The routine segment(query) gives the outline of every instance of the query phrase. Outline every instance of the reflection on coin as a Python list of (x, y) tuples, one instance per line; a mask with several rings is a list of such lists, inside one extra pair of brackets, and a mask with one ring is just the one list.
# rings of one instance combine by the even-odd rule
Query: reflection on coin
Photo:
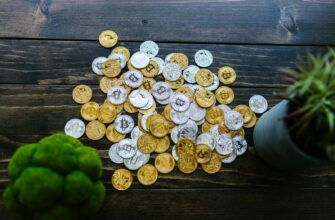
[(233, 144), (236, 150), (237, 157), (238, 156), (239, 156), (245, 153), (247, 149), (247, 143), (243, 136), (235, 136), (233, 139)]
[(165, 66), (165, 64), (164, 60), (158, 57), (154, 57), (150, 59), (154, 61), (158, 64), (159, 68), (159, 70), (158, 74), (162, 74), (163, 70)]
[(189, 65), (183, 72), (183, 76), (186, 81), (190, 83), (194, 83), (196, 82), (195, 75), (196, 73), (199, 69), (200, 68), (194, 65)]
[(137, 177), (140, 183), (144, 185), (151, 185), (155, 183), (158, 177), (158, 173), (156, 168), (152, 165), (150, 164), (146, 164), (139, 169), (137, 173)]
[(76, 138), (80, 138), (85, 132), (85, 124), (82, 120), (78, 119), (72, 119), (68, 121), (65, 126), (64, 131), (66, 135)]
[(165, 174), (169, 173), (173, 170), (175, 165), (175, 161), (173, 157), (170, 153), (161, 153), (160, 155), (159, 153), (155, 159), (155, 166), (159, 172)]
[(137, 88), (137, 87), (141, 86), (144, 80), (144, 78), (141, 72), (137, 70), (131, 70), (125, 73), (125, 83), (129, 86), (133, 88)]
[(224, 121), (227, 128), (231, 130), (236, 130), (234, 131), (241, 129), (243, 125), (243, 118), (241, 114), (240, 113), (233, 110), (228, 112), (224, 115)]
[(213, 61), (213, 57), (211, 53), (207, 50), (201, 49), (203, 50), (198, 50), (195, 54), (194, 58), (197, 65), (201, 67), (207, 67), (211, 65)]
[(189, 107), (190, 106), (190, 102), (189, 98), (185, 95), (180, 93), (175, 93), (170, 99), (170, 103), (172, 108), (177, 111), (182, 112), (186, 111)]
[(123, 158), (119, 156), (117, 152), (118, 148), (118, 143), (114, 143), (116, 144), (113, 144), (110, 148), (108, 153), (111, 160), (113, 162), (117, 164), (122, 164), (124, 160)]
[(133, 179), (132, 175), (131, 175), (130, 171), (129, 171), (125, 169), (117, 169), (119, 170), (115, 170), (112, 176), (112, 177), (111, 181), (114, 188), (120, 191), (123, 191), (128, 189), (132, 185)]
[(159, 49), (158, 45), (154, 42), (150, 40), (143, 42), (140, 46), (140, 51), (144, 53), (149, 54), (147, 55), (151, 58), (155, 57), (159, 53)]
[(125, 138), (127, 139), (123, 139), (117, 146), (117, 152), (119, 155), (121, 157), (125, 159), (133, 157), (136, 154), (137, 150), (137, 146), (135, 141), (131, 139)]
[(223, 155), (227, 155), (233, 152), (234, 148), (232, 140), (229, 136), (224, 135), (220, 135), (216, 138), (215, 143), (215, 148), (218, 153)]
[(116, 87), (112, 87), (108, 92), (107, 97), (109, 101), (113, 104), (117, 104), (115, 105), (121, 104), (125, 102), (127, 97), (127, 91), (121, 86), (114, 86)]
[(122, 134), (127, 134), (131, 132), (134, 127), (134, 121), (131, 116), (127, 115), (118, 115), (114, 122), (115, 130)]
[(138, 90), (134, 90), (130, 93), (129, 98), (130, 102), (134, 107), (141, 108), (145, 107), (148, 103), (149, 102), (149, 98), (150, 94), (145, 90), (137, 89)]
[(108, 59), (105, 57), (98, 57), (94, 59), (91, 66), (92, 67), (92, 71), (98, 75), (103, 75), (102, 69), (103, 67), (102, 68), (103, 63)]
[(253, 112), (260, 114), (264, 113), (267, 110), (268, 106), (267, 100), (264, 97), (260, 95), (254, 95), (250, 98), (249, 102), (249, 106)]
[(112, 60), (116, 60), (119, 61), (121, 68), (122, 69), (126, 66), (127, 62), (127, 61), (126, 57), (122, 54), (118, 53), (111, 53), (108, 57), (108, 59)]
[(134, 66), (136, 68), (141, 69), (145, 67), (149, 64), (150, 60), (150, 58), (148, 54), (143, 52), (137, 52), (135, 53), (131, 56), (130, 61), (133, 67)]
[(150, 154), (143, 154), (142, 152), (138, 151), (137, 151), (135, 155), (133, 157), (126, 159), (124, 159), (124, 165), (130, 170), (137, 170), (146, 163), (144, 163), (147, 159), (145, 158), (150, 157)]
[(164, 68), (163, 71), (163, 75), (166, 80), (171, 81), (175, 81), (179, 79), (181, 75), (181, 70), (178, 64), (172, 63), (167, 63)]

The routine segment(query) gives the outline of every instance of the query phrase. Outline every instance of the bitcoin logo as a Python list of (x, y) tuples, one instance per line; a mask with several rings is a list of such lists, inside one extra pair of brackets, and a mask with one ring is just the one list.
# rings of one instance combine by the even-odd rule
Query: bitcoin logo
[(121, 95), (121, 91), (119, 90), (115, 90), (115, 92), (114, 90), (112, 94), (115, 99), (120, 99)]
[(151, 72), (155, 67), (151, 64), (150, 64), (146, 67), (146, 71)]
[(122, 130), (125, 130), (129, 127), (129, 123), (126, 119), (122, 118), (121, 121), (121, 125), (120, 125)]
[(158, 88), (157, 92), (160, 96), (161, 95), (166, 92), (166, 88), (163, 86), (162, 86)]
[(129, 77), (129, 81), (130, 80), (134, 83), (138, 81), (140, 79), (137, 77), (133, 74), (132, 73)]
[(227, 71), (224, 71), (222, 77), (223, 75), (223, 78), (227, 79), (231, 78), (231, 73)]
[(185, 101), (181, 99), (177, 98), (175, 102), (177, 106), (178, 105), (181, 106), (185, 105)]

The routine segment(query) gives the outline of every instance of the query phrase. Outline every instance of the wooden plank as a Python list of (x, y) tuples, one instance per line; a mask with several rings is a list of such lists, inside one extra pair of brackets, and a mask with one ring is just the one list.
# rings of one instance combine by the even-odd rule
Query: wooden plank
[(268, 0), (237, 1), (221, 0), (211, 0), (201, 1), (197, 0), (167, 1), (162, 0), (156, 1), (149, 0), (139, 1), (126, 0), (120, 1), (113, 1), (99, 0), (94, 2), (87, 0), (60, 0), (56, 1), (50, 0), (2, 0), (0, 10), (0, 38), (39, 38), (96, 40), (103, 29), (112, 29), (118, 33), (121, 40), (134, 40), (141, 41), (149, 39), (157, 41), (240, 43), (296, 44), (314, 44), (323, 45), (334, 44), (335, 24), (335, 3), (329, 0), (313, 1), (306, 1), (296, 0), (290, 1)]
[[(149, 219), (211, 219), (263, 219), (294, 220), (301, 219), (308, 220), (321, 219), (326, 220), (335, 218), (334, 204), (335, 194), (334, 189), (321, 190), (319, 189), (306, 189), (302, 190), (290, 189), (248, 189), (244, 190), (238, 189), (221, 189), (207, 190), (203, 189), (195, 190), (186, 190), (131, 190), (124, 192), (109, 191), (106, 197), (104, 204), (95, 219)], [(3, 218), (8, 220), (17, 219), (12, 213), (4, 209), (3, 203), (0, 199), (0, 210)]]
[[(54, 84), (97, 84), (100, 78), (91, 71), (91, 63), (94, 58), (100, 56), (109, 56), (110, 49), (103, 49), (97, 42), (63, 41), (0, 40), (0, 83), (35, 84), (41, 84), (45, 85)], [(294, 67), (294, 62), (298, 55), (305, 56), (307, 48), (314, 52), (324, 52), (327, 48), (321, 47), (284, 46), (248, 45), (224, 45), (160, 43), (160, 51), (159, 56), (164, 58), (168, 54), (172, 52), (183, 52), (187, 54), (191, 63), (194, 64), (194, 55), (197, 50), (204, 48), (209, 50), (213, 53), (214, 59), (213, 65), (209, 69), (216, 73), (218, 68), (225, 65), (229, 65), (236, 69), (238, 76), (237, 80), (232, 86), (245, 87), (282, 87), (284, 82), (278, 69), (281, 67)], [(133, 52), (138, 51), (140, 43), (127, 42), (121, 44), (127, 47)]]

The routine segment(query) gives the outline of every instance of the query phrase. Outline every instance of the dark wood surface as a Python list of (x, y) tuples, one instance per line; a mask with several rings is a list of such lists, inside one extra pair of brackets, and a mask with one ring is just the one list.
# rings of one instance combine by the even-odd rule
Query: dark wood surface
[[(57, 132), (62, 132), (65, 122), (69, 119), (79, 116), (80, 106), (73, 102), (71, 92), (76, 84), (88, 84), (93, 88), (95, 101), (102, 102), (106, 96), (98, 88), (99, 77), (92, 73), (90, 66), (93, 59), (101, 55), (108, 55), (110, 51), (101, 47), (97, 41), (98, 34), (105, 29), (112, 29), (118, 33), (122, 44), (133, 52), (138, 50), (140, 42), (149, 39), (157, 41), (161, 50), (159, 56), (163, 57), (171, 52), (180, 51), (186, 53), (192, 62), (195, 51), (202, 48), (210, 50), (214, 56), (214, 62), (210, 69), (216, 71), (219, 66), (229, 65), (235, 68), (238, 74), (238, 80), (232, 86), (236, 96), (233, 106), (242, 103), (247, 103), (252, 94), (261, 94), (267, 98), (271, 107), (280, 101), (278, 94), (282, 92), (286, 84), (278, 69), (282, 67), (293, 67), (297, 55), (304, 56), (307, 49), (313, 52), (322, 52), (335, 43), (335, 2), (330, 0), (310, 1), (276, 1), (272, 0), (234, 1), (193, 0), (173, 1), (133, 1), (81, 0), (75, 1), (29, 0), (2, 0), (0, 6), (0, 192), (8, 183), (6, 169), (11, 156), (17, 147), (25, 143), (32, 143), (47, 135)], [(302, 219), (335, 219), (334, 207), (335, 167), (328, 167), (309, 169), (297, 174), (284, 173), (265, 164), (253, 149), (252, 130), (247, 130), (246, 137), (250, 144), (249, 151), (230, 165), (224, 165), (220, 173), (215, 175), (208, 175), (199, 169), (193, 174), (185, 175), (176, 170), (167, 175), (160, 175), (156, 184), (150, 187), (144, 187), (135, 180), (131, 189), (125, 192), (117, 192), (111, 188), (110, 179), (112, 171), (122, 166), (113, 164), (108, 157), (107, 152), (111, 143), (104, 139), (95, 143), (85, 138), (80, 139), (86, 144), (96, 148), (103, 160), (104, 166), (103, 180), (108, 190), (106, 201), (98, 216), (103, 219), (134, 219), (138, 218), (159, 219)], [(13, 215), (5, 210), (0, 199), (0, 219), (16, 219)], [(150, 163), (155, 159), (153, 154)]]

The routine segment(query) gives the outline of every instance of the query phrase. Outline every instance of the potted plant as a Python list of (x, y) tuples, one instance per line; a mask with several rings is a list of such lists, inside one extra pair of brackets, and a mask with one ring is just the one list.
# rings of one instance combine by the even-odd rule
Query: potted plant
[(322, 55), (319, 54), (315, 56), (307, 52), (307, 60), (299, 59), (295, 69), (288, 69), (284, 70), (288, 80), (292, 83), (288, 88), (284, 100), (279, 103), (261, 117), (258, 122), (254, 130), (254, 142), (257, 153), (267, 162), (278, 168), (290, 171), (295, 171), (313, 166), (328, 164), (335, 159), (335, 136), (334, 132), (335, 122), (335, 51), (330, 49), (326, 54)]

